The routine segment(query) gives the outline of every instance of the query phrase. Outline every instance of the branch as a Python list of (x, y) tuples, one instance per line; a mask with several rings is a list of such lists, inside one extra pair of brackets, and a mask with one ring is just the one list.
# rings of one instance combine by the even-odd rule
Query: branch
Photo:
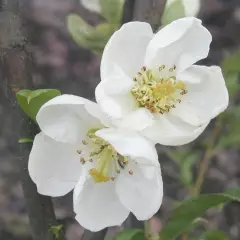
[[(31, 71), (31, 55), (26, 51), (22, 41), (24, 39), (22, 19), (20, 18), (18, 13), (14, 4), (18, 4), (17, 0), (7, 0), (8, 5), (4, 8), (1, 8), (6, 12), (1, 12), (1, 31), (5, 32), (4, 39), (0, 38), (0, 58), (7, 84), (4, 90), (8, 93), (9, 100), (16, 123), (21, 123), (20, 130), (20, 134), (25, 137), (33, 138), (38, 131), (38, 127), (22, 113), (18, 107), (16, 99), (16, 92), (22, 88), (26, 88), (31, 89), (33, 86)], [(33, 240), (53, 240), (54, 238), (53, 234), (49, 231), (50, 227), (57, 224), (52, 202), (50, 197), (43, 196), (38, 194), (35, 184), (32, 181), (28, 172), (28, 160), (30, 151), (32, 147), (30, 143), (23, 143), (21, 145), (19, 161), (21, 181), (29, 217), (29, 222)], [(7, 31), (10, 27), (12, 31)], [(14, 15), (11, 11), (15, 11)]]
[(136, 0), (135, 2), (133, 18), (132, 20), (135, 21), (139, 21), (148, 22), (152, 27), (155, 30), (159, 27), (161, 23), (161, 19), (164, 9), (166, 2), (166, 0)]

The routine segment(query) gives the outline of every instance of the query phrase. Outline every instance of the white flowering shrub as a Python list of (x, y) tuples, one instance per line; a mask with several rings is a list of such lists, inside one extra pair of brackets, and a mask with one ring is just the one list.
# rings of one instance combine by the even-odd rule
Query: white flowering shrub
[[(30, 176), (40, 194), (55, 197), (63, 196), (73, 190), (73, 209), (76, 215), (76, 219), (84, 228), (95, 232), (108, 227), (121, 225), (126, 219), (131, 211), (138, 220), (146, 221), (145, 231), (135, 229), (124, 231), (116, 236), (116, 240), (158, 239), (162, 240), (191, 239), (193, 229), (203, 221), (202, 216), (207, 209), (218, 206), (230, 201), (240, 201), (240, 189), (230, 189), (224, 193), (200, 194), (201, 187), (210, 161), (218, 152), (226, 148), (240, 146), (240, 130), (238, 122), (240, 110), (234, 101), (240, 88), (237, 80), (240, 70), (240, 52), (226, 55), (219, 66), (204, 66), (196, 63), (208, 56), (212, 39), (211, 33), (202, 24), (201, 20), (195, 17), (200, 7), (200, 1), (168, 1), (162, 19), (160, 30), (154, 33), (150, 25), (143, 22), (129, 22), (120, 27), (124, 0), (80, 1), (89, 10), (104, 16), (105, 22), (94, 27), (89, 25), (78, 15), (70, 14), (67, 18), (69, 32), (78, 45), (102, 55), (100, 70), (101, 80), (95, 89), (96, 103), (78, 96), (62, 94), (57, 90), (52, 89), (30, 90), (22, 90), (17, 93), (18, 102), (23, 111), (38, 124), (40, 131), (33, 139), (20, 139), (20, 143), (33, 142), (28, 168)], [(162, 171), (155, 146), (160, 146), (166, 156), (177, 164), (179, 171), (178, 181), (189, 191), (185, 201), (179, 202), (170, 219), (159, 233), (152, 233), (149, 221), (160, 208), (165, 194), (161, 175)], [(223, 232), (213, 229), (193, 239), (223, 240), (227, 238)], [(200, 136), (199, 147), (188, 146)], [(196, 180), (193, 175), (193, 167), (197, 164), (198, 168)], [(212, 128), (205, 130), (211, 122)]]

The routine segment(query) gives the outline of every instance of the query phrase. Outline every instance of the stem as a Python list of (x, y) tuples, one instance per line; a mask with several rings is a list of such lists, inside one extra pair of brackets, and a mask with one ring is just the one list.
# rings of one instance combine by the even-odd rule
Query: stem
[(146, 240), (151, 240), (152, 238), (151, 239), (152, 235), (151, 224), (151, 219), (147, 220), (144, 222), (144, 224), (145, 236)]
[(200, 164), (200, 169), (199, 174), (196, 180), (196, 182), (194, 188), (192, 192), (192, 196), (198, 196), (200, 193), (202, 184), (203, 184), (204, 179), (205, 175), (210, 163), (211, 158), (214, 156), (215, 152), (214, 150), (215, 144), (216, 141), (221, 129), (221, 124), (220, 122), (216, 122), (213, 132), (211, 141), (207, 148), (207, 149), (202, 160)]

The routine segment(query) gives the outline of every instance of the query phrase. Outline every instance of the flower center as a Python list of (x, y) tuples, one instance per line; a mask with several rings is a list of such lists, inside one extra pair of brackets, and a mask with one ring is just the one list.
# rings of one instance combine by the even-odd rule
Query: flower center
[[(83, 165), (89, 162), (94, 166), (89, 170), (89, 173), (95, 182), (95, 183), (99, 183), (106, 182), (110, 180), (114, 181), (116, 177), (128, 164), (128, 158), (121, 155), (112, 147), (113, 146), (101, 138), (95, 135), (95, 134), (98, 129), (90, 129), (87, 134), (87, 140), (83, 140), (82, 143), (86, 147), (85, 151), (81, 150), (76, 151), (81, 155), (80, 161)], [(129, 173), (131, 175), (134, 173), (130, 170)]]
[(174, 66), (168, 70), (167, 74), (161, 74), (163, 70), (166, 72), (165, 65), (161, 65), (158, 69), (150, 70), (143, 66), (141, 70), (134, 79), (135, 83), (131, 90), (132, 95), (134, 96), (138, 103), (140, 107), (144, 107), (148, 109), (153, 113), (160, 113), (162, 114), (171, 110), (169, 109), (175, 108), (177, 103), (181, 103), (181, 96), (187, 93), (185, 84), (181, 81), (177, 81), (175, 74), (176, 66)]

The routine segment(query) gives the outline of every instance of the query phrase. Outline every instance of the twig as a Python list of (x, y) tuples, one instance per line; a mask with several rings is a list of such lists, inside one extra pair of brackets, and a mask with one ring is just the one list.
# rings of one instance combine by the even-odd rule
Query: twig
[[(16, 123), (21, 123), (20, 129), (20, 133), (25, 135), (23, 137), (34, 137), (38, 127), (30, 120), (26, 116), (22, 116), (18, 107), (16, 99), (16, 92), (22, 88), (32, 88), (31, 64), (30, 55), (21, 44), (16, 39), (15, 46), (10, 46), (6, 49), (1, 47), (1, 63), (3, 67), (4, 75), (7, 81), (6, 92), (8, 92), (9, 101), (12, 108), (13, 115), (15, 115)], [(54, 238), (53, 234), (49, 231), (51, 226), (57, 224), (52, 202), (50, 197), (43, 196), (38, 194), (35, 185), (30, 179), (28, 171), (28, 160), (31, 147), (31, 143), (21, 144), (20, 155), (18, 165), (19, 163), (21, 181), (29, 217), (29, 222), (33, 240), (53, 240)], [(18, 7), (18, 0), (8, 0), (8, 3), (12, 1), (12, 4), (8, 4), (7, 12), (12, 16), (10, 12), (11, 10), (15, 11), (15, 2)], [(8, 14), (6, 14), (1, 23), (7, 28), (16, 27), (9, 24)], [(11, 42), (10, 40), (15, 40), (11, 34), (11, 36), (5, 35), (7, 42)], [(18, 21), (17, 26), (23, 26), (20, 16), (16, 21)], [(21, 30), (22, 29), (18, 29), (18, 35)], [(62, 233), (60, 239), (63, 239)]]
[(215, 153), (214, 149), (215, 143), (220, 132), (221, 128), (221, 123), (217, 121), (214, 128), (211, 141), (207, 148), (207, 149), (201, 162), (200, 165), (199, 170), (200, 168), (199, 174), (197, 177), (196, 181), (192, 194), (192, 196), (198, 196), (201, 190), (201, 187), (203, 183), (206, 172), (210, 163), (211, 158), (212, 158)]

